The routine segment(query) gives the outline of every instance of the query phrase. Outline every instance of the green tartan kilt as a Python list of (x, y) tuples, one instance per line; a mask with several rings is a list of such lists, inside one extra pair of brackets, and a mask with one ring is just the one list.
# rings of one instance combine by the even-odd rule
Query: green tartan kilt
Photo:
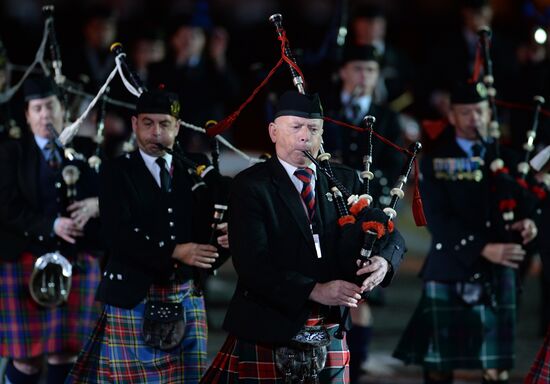
[(422, 365), (426, 370), (441, 371), (448, 371), (456, 369), (512, 369), (514, 362), (514, 345), (516, 318), (516, 287), (514, 270), (506, 267), (495, 266), (494, 291), (496, 292), (497, 308), (492, 308), (488, 304), (465, 305), (455, 291), (455, 283), (445, 283), (430, 281), (424, 283), (421, 299), (393, 354), (397, 358), (407, 364)]

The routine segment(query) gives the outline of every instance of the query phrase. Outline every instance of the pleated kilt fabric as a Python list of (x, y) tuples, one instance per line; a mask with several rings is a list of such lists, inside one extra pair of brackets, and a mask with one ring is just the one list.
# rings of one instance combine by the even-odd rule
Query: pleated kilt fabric
[(72, 285), (67, 303), (55, 308), (45, 308), (36, 303), (31, 297), (28, 284), (37, 256), (30, 253), (25, 253), (15, 262), (0, 262), (0, 356), (9, 358), (20, 359), (61, 352), (78, 354), (92, 331), (100, 312), (100, 306), (95, 301), (95, 292), (100, 280), (100, 272), (97, 259), (88, 253), (79, 253), (77, 267), (73, 268)]
[(550, 384), (550, 327), (549, 327), (543, 344), (539, 350), (527, 376), (525, 379), (524, 384)]
[(515, 273), (511, 268), (496, 266), (496, 297), (498, 305), (495, 309), (486, 304), (472, 305), (463, 304), (455, 291), (455, 285), (431, 281), (425, 283), (420, 301), (393, 355), (407, 364), (420, 365), (429, 370), (440, 371), (448, 371), (456, 369), (513, 369), (515, 357), (516, 302)]
[[(253, 343), (238, 339), (234, 335), (229, 335), (202, 379), (200, 384), (209, 384), (213, 383), (228, 384), (238, 383), (243, 384), (279, 384), (283, 383), (283, 379), (276, 366), (275, 359), (275, 348), (271, 344)], [(350, 356), (345, 336), (341, 341), (333, 336), (339, 324), (325, 324), (331, 337), (331, 342), (328, 347), (327, 361), (324, 368), (319, 375), (319, 381), (323, 383), (340, 384), (349, 383), (349, 362)], [(316, 314), (312, 314), (305, 325), (319, 325), (323, 319)]]
[(142, 323), (145, 301), (130, 310), (106, 305), (91, 336), (69, 375), (66, 384), (75, 383), (115, 383), (119, 384), (132, 383), (164, 384), (173, 383), (198, 383), (206, 368), (207, 354), (207, 326), (203, 298), (192, 295), (193, 285), (189, 282), (184, 284), (175, 284), (164, 286), (151, 286), (148, 295), (148, 299), (169, 302), (183, 302), (186, 321), (184, 338), (179, 346), (169, 351), (164, 351), (150, 347), (144, 344), (142, 336)]

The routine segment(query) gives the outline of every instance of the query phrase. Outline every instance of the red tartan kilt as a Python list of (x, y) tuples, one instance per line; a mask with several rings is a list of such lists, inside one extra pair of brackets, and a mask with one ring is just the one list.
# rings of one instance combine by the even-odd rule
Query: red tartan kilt
[(550, 328), (549, 326), (548, 331), (543, 344), (539, 350), (536, 357), (534, 362), (523, 384), (550, 384)]
[[(205, 384), (218, 383), (228, 384), (233, 383), (250, 384), (254, 383), (271, 384), (278, 384), (283, 382), (282, 377), (277, 369), (275, 361), (275, 349), (271, 344), (253, 343), (238, 339), (230, 334), (200, 382)], [(338, 324), (326, 324), (327, 328), (331, 336), (331, 343), (328, 347), (328, 353), (325, 367), (320, 374), (320, 381), (324, 383), (340, 384), (349, 383), (349, 360), (350, 356), (345, 337), (341, 340), (334, 338), (333, 334), (338, 327)], [(306, 324), (311, 326), (319, 324), (321, 319), (318, 314), (313, 312)]]
[(53, 353), (78, 353), (91, 332), (99, 314), (99, 306), (95, 301), (95, 292), (100, 279), (99, 265), (96, 258), (86, 253), (79, 253), (79, 268), (73, 269), (72, 285), (67, 303), (55, 308), (45, 308), (36, 303), (31, 297), (28, 286), (36, 256), (26, 251), (16, 262), (0, 262), (0, 356), (15, 358), (26, 358)]

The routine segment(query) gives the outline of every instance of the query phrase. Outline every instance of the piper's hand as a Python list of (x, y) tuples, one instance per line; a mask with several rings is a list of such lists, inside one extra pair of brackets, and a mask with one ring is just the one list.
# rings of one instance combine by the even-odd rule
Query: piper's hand
[(73, 219), (64, 217), (60, 217), (55, 220), (54, 225), (54, 233), (61, 238), (69, 243), (74, 244), (76, 241), (76, 237), (82, 236), (82, 230), (78, 227)]
[(218, 224), (216, 229), (222, 232), (224, 234), (216, 238), (219, 245), (223, 248), (228, 249), (229, 247), (228, 227), (228, 223), (220, 223), (222, 224)]
[(389, 270), (389, 262), (381, 256), (373, 256), (366, 261), (357, 260), (357, 264), (360, 269), (355, 273), (359, 276), (369, 273), (371, 274), (363, 281), (361, 288), (361, 293), (367, 291), (371, 291), (375, 287), (381, 283)]
[(97, 197), (93, 197), (85, 199), (75, 202), (68, 206), (67, 210), (70, 212), (71, 216), (78, 228), (82, 230), (86, 224), (91, 218), (95, 218), (99, 217), (99, 206)]
[(526, 252), (522, 249), (521, 245), (513, 243), (489, 243), (482, 249), (481, 255), (494, 264), (498, 264), (506, 266), (512, 268), (516, 269), (519, 267), (519, 263), (524, 259)]
[(219, 255), (215, 246), (207, 244), (189, 243), (177, 244), (172, 255), (172, 257), (187, 265), (207, 269), (211, 268), (216, 259)]
[(357, 285), (341, 280), (335, 280), (325, 283), (317, 283), (309, 296), (310, 300), (326, 305), (334, 306), (337, 305), (341, 305), (356, 308), (358, 302), (361, 298), (360, 289)]
[(519, 231), (523, 239), (523, 243), (524, 245), (528, 243), (534, 239), (537, 235), (538, 231), (537, 227), (534, 221), (530, 219), (524, 219), (514, 223), (510, 226), (510, 230)]

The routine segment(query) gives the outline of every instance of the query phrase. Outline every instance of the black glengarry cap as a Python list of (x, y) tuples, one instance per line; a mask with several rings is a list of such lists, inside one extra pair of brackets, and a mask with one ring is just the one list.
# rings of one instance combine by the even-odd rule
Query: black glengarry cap
[(144, 113), (155, 114), (166, 114), (174, 117), (179, 120), (180, 116), (180, 112), (181, 106), (177, 94), (160, 89), (143, 92), (139, 98), (136, 107), (135, 115)]
[(482, 82), (474, 83), (469, 83), (465, 82), (463, 83), (458, 83), (452, 88), (451, 93), (451, 104), (475, 104), (484, 101), (488, 99), (488, 94), (486, 86)]
[(43, 76), (37, 76), (35, 77), (30, 77), (25, 80), (23, 87), (24, 98), (25, 102), (36, 99), (41, 99), (46, 98), (53, 95), (57, 95), (55, 86), (53, 82), (50, 78)]
[(352, 61), (375, 61), (379, 63), (381, 59), (381, 57), (378, 51), (374, 46), (370, 45), (363, 45), (347, 44), (344, 49), (342, 60), (342, 64)]
[(302, 94), (295, 90), (291, 90), (285, 92), (280, 98), (276, 109), (275, 118), (282, 116), (294, 116), (312, 119), (323, 119), (323, 111), (318, 94), (308, 95)]

